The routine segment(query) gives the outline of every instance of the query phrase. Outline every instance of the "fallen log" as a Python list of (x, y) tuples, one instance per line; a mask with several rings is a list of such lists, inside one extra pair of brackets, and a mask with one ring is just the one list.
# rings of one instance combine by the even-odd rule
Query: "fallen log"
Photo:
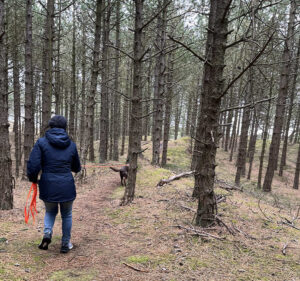
[(243, 192), (243, 189), (238, 187), (238, 186), (233, 185), (223, 180), (215, 178), (215, 183), (219, 185), (219, 188), (226, 189), (224, 190), (230, 191), (235, 190)]
[(180, 178), (187, 177), (194, 175), (195, 171), (190, 171), (188, 172), (184, 172), (177, 175), (175, 175), (167, 179), (162, 179), (158, 182), (157, 187), (160, 186), (162, 186), (171, 182), (175, 180), (179, 180)]

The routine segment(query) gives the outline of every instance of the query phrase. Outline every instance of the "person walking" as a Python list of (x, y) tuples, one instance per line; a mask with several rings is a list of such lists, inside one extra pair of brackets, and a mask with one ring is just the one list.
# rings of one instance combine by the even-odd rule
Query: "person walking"
[[(71, 172), (77, 173), (81, 170), (81, 166), (76, 145), (69, 137), (66, 131), (67, 123), (65, 117), (58, 115), (54, 115), (50, 120), (48, 124), (50, 128), (46, 132), (44, 137), (38, 139), (31, 152), (27, 165), (27, 174), (29, 181), (39, 184), (39, 198), (44, 201), (45, 206), (44, 229), (44, 235), (41, 243), (38, 249), (47, 250), (51, 240), (55, 221), (59, 205), (62, 221), (62, 236), (61, 253), (66, 253), (74, 247), (71, 242), (72, 214), (72, 210), (73, 202), (76, 197), (76, 189), (73, 176)], [(41, 170), (42, 172), (39, 182), (38, 175)]]

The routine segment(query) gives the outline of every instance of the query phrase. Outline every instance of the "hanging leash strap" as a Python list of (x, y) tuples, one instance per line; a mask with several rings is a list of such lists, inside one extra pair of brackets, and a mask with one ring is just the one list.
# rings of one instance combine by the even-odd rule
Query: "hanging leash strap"
[[(37, 188), (37, 184), (33, 182), (30, 188), (29, 193), (28, 193), (26, 202), (24, 210), (25, 222), (27, 224), (29, 220), (30, 212), (31, 212), (33, 219), (33, 224), (35, 221), (35, 213), (38, 213), (36, 207)], [(31, 191), (33, 191), (32, 199), (30, 205), (29, 204), (29, 209), (27, 212), (27, 204), (30, 197)]]

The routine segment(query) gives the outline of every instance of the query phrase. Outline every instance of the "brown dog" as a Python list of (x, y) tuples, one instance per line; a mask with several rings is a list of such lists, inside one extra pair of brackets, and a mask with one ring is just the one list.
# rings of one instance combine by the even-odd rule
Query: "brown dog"
[(119, 169), (113, 168), (115, 167), (110, 167), (110, 169), (114, 170), (112, 171), (118, 172), (120, 173), (121, 183), (122, 186), (126, 186), (128, 177), (129, 166), (124, 166)]

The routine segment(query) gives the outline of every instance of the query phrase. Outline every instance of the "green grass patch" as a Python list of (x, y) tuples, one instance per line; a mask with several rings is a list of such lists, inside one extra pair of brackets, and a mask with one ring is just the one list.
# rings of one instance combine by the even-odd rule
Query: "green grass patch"
[(190, 269), (193, 270), (197, 270), (201, 268), (205, 268), (209, 267), (208, 263), (203, 261), (198, 258), (194, 257), (191, 257), (187, 259), (187, 263)]
[(129, 256), (131, 257), (127, 257), (126, 262), (130, 263), (141, 264), (146, 264), (150, 262), (150, 258), (147, 256)]
[(48, 280), (51, 281), (70, 281), (77, 280), (84, 281), (95, 280), (96, 277), (97, 279), (97, 273), (94, 269), (86, 271), (78, 270), (63, 270), (55, 272), (51, 274)]

